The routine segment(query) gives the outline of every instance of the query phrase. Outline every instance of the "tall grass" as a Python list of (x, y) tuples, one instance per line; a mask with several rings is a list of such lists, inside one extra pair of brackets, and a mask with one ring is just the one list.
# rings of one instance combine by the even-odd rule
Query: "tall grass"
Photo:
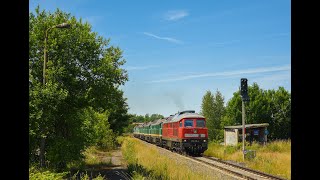
[[(111, 153), (109, 152), (99, 150), (96, 146), (94, 146), (87, 148), (83, 153), (85, 157), (84, 161), (86, 165), (105, 165), (109, 166), (112, 165), (111, 160)], [(105, 156), (110, 157), (108, 160), (103, 159), (103, 157), (107, 157)]]
[(123, 141), (121, 149), (124, 157), (128, 163), (128, 171), (131, 172), (132, 176), (137, 179), (143, 179), (144, 176), (148, 179), (175, 179), (179, 180), (192, 179), (208, 179), (207, 175), (197, 173), (193, 171), (187, 167), (181, 164), (178, 164), (174, 161), (165, 156), (161, 155), (155, 147), (150, 147), (138, 140), (130, 137), (126, 137)]
[(288, 179), (291, 179), (291, 140), (285, 140), (283, 141), (277, 141), (271, 142), (264, 146), (254, 143), (250, 146), (246, 145), (246, 149), (251, 150), (256, 150), (256, 158), (249, 160), (243, 160), (242, 146), (241, 142), (238, 146), (224, 146), (219, 144), (213, 143), (209, 143), (208, 150), (204, 152), (205, 155), (210, 156), (216, 157), (225, 160), (231, 160), (243, 163), (245, 163), (247, 167), (278, 176)]

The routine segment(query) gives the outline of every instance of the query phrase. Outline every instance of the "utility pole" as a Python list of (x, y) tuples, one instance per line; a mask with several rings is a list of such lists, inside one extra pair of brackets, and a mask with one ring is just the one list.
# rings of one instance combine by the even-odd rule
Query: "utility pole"
[(242, 140), (243, 148), (242, 146), (243, 156), (243, 161), (245, 158), (245, 102), (248, 101), (249, 101), (248, 91), (247, 84), (247, 79), (245, 78), (241, 78), (241, 89), (240, 89), (242, 100)]
[(243, 146), (242, 148), (243, 154), (243, 158), (244, 160), (245, 152), (245, 104), (243, 100), (242, 101), (242, 141)]
[[(47, 48), (48, 34), (49, 30), (53, 29), (54, 28), (69, 28), (71, 27), (70, 24), (66, 23), (61, 23), (63, 24), (60, 24), (47, 28), (45, 32), (44, 49), (44, 54), (43, 71), (43, 86), (45, 89), (46, 83), (46, 63), (48, 60)], [(39, 156), (40, 160), (40, 167), (44, 167), (45, 165), (45, 156), (44, 158), (45, 150), (45, 143), (46, 137), (45, 132), (43, 132), (41, 133), (40, 142), (40, 152)], [(43, 131), (43, 130), (44, 129), (40, 130)]]

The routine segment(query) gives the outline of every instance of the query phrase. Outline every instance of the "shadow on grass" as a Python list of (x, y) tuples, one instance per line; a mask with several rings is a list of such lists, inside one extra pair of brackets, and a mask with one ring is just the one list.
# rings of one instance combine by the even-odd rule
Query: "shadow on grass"
[(128, 174), (126, 168), (124, 168), (120, 165), (114, 165), (110, 163), (97, 163), (99, 164), (94, 164), (86, 165), (80, 169), (70, 169), (70, 173), (66, 176), (66, 179), (70, 180), (95, 179), (93, 178), (102, 179), (110, 179), (121, 180), (119, 179), (125, 180), (129, 180), (131, 179)]

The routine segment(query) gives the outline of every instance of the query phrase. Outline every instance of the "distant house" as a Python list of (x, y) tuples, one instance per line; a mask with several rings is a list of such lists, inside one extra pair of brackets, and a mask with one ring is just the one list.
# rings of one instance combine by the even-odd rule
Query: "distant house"
[[(251, 143), (254, 141), (258, 142), (262, 144), (266, 144), (267, 140), (268, 131), (266, 127), (270, 125), (267, 123), (264, 123), (260, 124), (246, 124), (245, 127), (245, 134), (246, 132), (245, 140)], [(236, 126), (225, 126), (224, 129), (224, 145), (236, 145), (240, 142), (241, 144), (242, 140), (242, 125), (238, 125)]]

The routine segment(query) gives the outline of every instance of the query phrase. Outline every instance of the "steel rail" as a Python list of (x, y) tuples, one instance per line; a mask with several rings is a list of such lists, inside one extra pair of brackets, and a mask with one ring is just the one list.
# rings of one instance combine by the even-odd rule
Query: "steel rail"
[[(221, 160), (217, 158), (205, 156), (204, 155), (200, 156), (201, 159), (201, 157), (206, 159), (210, 161), (213, 161), (217, 163), (224, 164), (222, 165), (218, 165), (216, 164), (210, 163), (206, 161), (200, 159), (196, 157), (184, 154), (178, 153), (176, 153), (183, 156), (199, 162), (213, 167), (231, 174), (236, 176), (240, 178), (252, 180), (263, 179), (285, 180), (287, 180), (284, 178), (269, 174), (256, 170), (238, 165)], [(165, 150), (171, 152), (176, 152), (165, 148), (161, 148), (161, 147), (143, 140), (136, 138), (137, 139), (141, 140), (141, 141)], [(227, 166), (235, 168), (241, 171), (244, 171), (249, 174), (242, 173), (238, 171), (233, 170), (229, 168), (225, 167), (223, 165)], [(255, 177), (253, 176), (259, 176), (259, 178)]]

